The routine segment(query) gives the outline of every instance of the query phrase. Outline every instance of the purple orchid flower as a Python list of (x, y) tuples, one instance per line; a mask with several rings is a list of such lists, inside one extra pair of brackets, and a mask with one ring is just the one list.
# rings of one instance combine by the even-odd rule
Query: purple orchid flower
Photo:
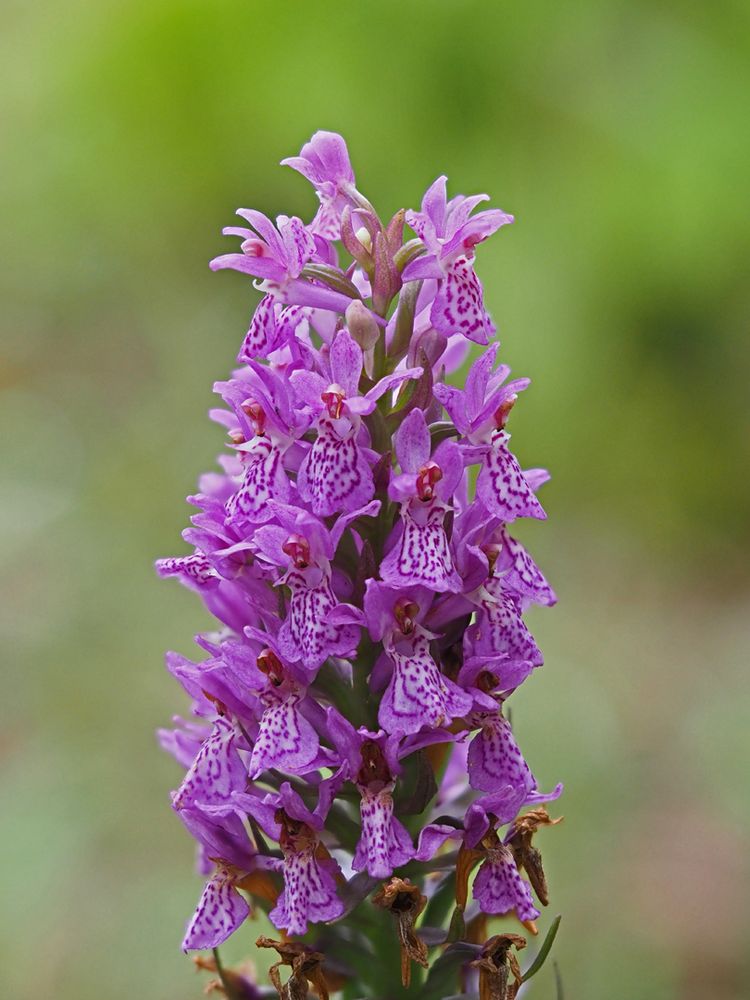
[(224, 227), (223, 234), (242, 237), (242, 252), (222, 255), (209, 262), (212, 270), (233, 269), (258, 279), (260, 289), (284, 304), (340, 311), (344, 311), (351, 300), (349, 296), (319, 283), (301, 277), (304, 266), (318, 256), (318, 250), (313, 236), (298, 217), (277, 216), (276, 227), (263, 213), (248, 209), (239, 209), (236, 214), (247, 220), (253, 228), (239, 227)]
[(463, 461), (458, 445), (448, 440), (441, 443), (431, 457), (430, 433), (422, 410), (414, 409), (405, 419), (394, 436), (395, 449), (402, 472), (392, 477), (388, 497), (401, 503), (401, 522), (391, 541), (391, 548), (381, 564), (381, 578), (391, 586), (422, 585), (439, 592), (461, 590), (461, 580), (455, 569), (449, 541), (444, 527), (445, 515), (451, 509), (450, 501), (463, 475)]
[[(473, 344), (486, 345), (494, 331), (474, 269), (476, 246), (513, 218), (497, 210), (478, 210), (486, 195), (448, 199), (442, 175), (426, 192), (420, 211), (399, 211), (386, 223), (357, 188), (345, 141), (333, 132), (316, 132), (298, 156), (283, 161), (312, 183), (321, 204), (312, 223), (240, 209), (245, 225), (224, 231), (242, 238), (241, 251), (216, 258), (210, 266), (248, 274), (262, 295), (239, 348), (237, 369), (215, 386), (222, 403), (209, 414), (227, 435), (216, 469), (199, 477), (183, 554), (156, 562), (159, 576), (174, 577), (197, 594), (218, 625), (196, 637), (200, 655), (167, 654), (167, 668), (188, 695), (189, 707), (158, 739), (183, 770), (172, 798), (173, 809), (197, 844), (197, 869), (207, 881), (182, 943), (186, 950), (219, 947), (252, 913), (256, 896), (285, 939), (270, 943), (282, 959), (270, 973), (276, 992), (334, 991), (325, 971), (341, 967), (367, 918), (348, 914), (374, 902), (395, 916), (402, 960), (352, 964), (348, 990), (356, 996), (396, 995), (408, 984), (411, 960), (429, 965), (430, 938), (419, 925), (425, 896), (456, 883), (456, 903), (468, 916), (514, 914), (531, 928), (549, 894), (537, 850), (529, 840), (538, 826), (556, 824), (539, 804), (558, 798), (562, 786), (543, 792), (514, 736), (506, 706), (544, 659), (524, 617), (530, 605), (554, 605), (554, 591), (511, 527), (515, 519), (546, 517), (536, 493), (549, 476), (543, 469), (522, 469), (509, 447), (508, 418), (528, 379), (512, 379), (495, 343), (473, 360), (464, 385), (454, 384)], [(294, 939), (320, 923), (330, 924), (312, 946)], [(230, 984), (242, 981), (224, 966)]]
[(282, 784), (278, 794), (268, 794), (262, 799), (249, 795), (234, 795), (234, 804), (253, 816), (267, 835), (278, 842), (283, 854), (283, 860), (267, 859), (264, 866), (283, 873), (284, 889), (269, 917), (273, 925), (291, 934), (306, 934), (308, 922), (326, 922), (334, 920), (343, 913), (343, 905), (336, 892), (336, 879), (341, 873), (339, 865), (322, 850), (318, 835), (322, 829), (333, 797), (342, 780), (338, 774), (320, 783), (318, 804), (313, 812), (309, 810), (298, 793), (287, 783)]
[(288, 381), (272, 370), (253, 363), (243, 376), (226, 383), (217, 383), (215, 388), (232, 408), (232, 412), (214, 411), (215, 415), (226, 425), (241, 461), (242, 479), (239, 487), (228, 499), (225, 505), (227, 520), (240, 530), (249, 524), (261, 524), (271, 516), (268, 501), (272, 499), (285, 504), (291, 499), (292, 489), (284, 463), (285, 455), (305, 428), (294, 408)]
[(296, 170), (314, 186), (320, 202), (320, 207), (310, 227), (310, 231), (328, 240), (339, 239), (341, 230), (341, 215), (344, 208), (352, 203), (350, 192), (354, 189), (355, 178), (344, 139), (339, 134), (318, 130), (302, 148), (299, 156), (284, 159), (280, 162)]
[(317, 415), (317, 437), (300, 466), (297, 483), (302, 499), (310, 504), (317, 515), (325, 516), (363, 506), (372, 499), (374, 488), (371, 466), (360, 443), (362, 417), (372, 413), (379, 398), (407, 380), (418, 378), (422, 373), (421, 367), (398, 372), (382, 378), (364, 395), (359, 394), (359, 384), (363, 366), (363, 351), (347, 330), (341, 330), (334, 339), (330, 352), (330, 369), (326, 378), (314, 372), (299, 370), (292, 372), (291, 380), (299, 400)]
[(386, 656), (393, 668), (391, 678), (380, 702), (378, 720), (386, 733), (411, 734), (419, 732), (422, 727), (437, 728), (468, 713), (472, 706), (472, 697), (441, 672), (431, 653), (430, 642), (435, 636), (420, 624), (421, 608), (408, 593), (371, 580), (367, 586), (364, 604), (372, 638), (382, 641)]
[(255, 533), (254, 544), (260, 556), (284, 571), (276, 583), (286, 585), (291, 592), (289, 613), (278, 634), (278, 643), (283, 656), (290, 660), (300, 660), (306, 668), (316, 669), (330, 656), (346, 656), (355, 652), (359, 639), (359, 628), (363, 620), (361, 611), (337, 599), (332, 589), (330, 563), (342, 533), (351, 522), (362, 516), (375, 516), (380, 506), (379, 500), (372, 502), (348, 515), (341, 515), (330, 533), (317, 517), (303, 510), (274, 504), (275, 518), (279, 523), (266, 525)]
[(447, 178), (443, 175), (435, 181), (424, 195), (421, 212), (411, 211), (406, 214), (407, 223), (425, 244), (428, 253), (409, 264), (403, 273), (403, 281), (440, 278), (440, 286), (431, 310), (431, 320), (434, 328), (448, 336), (456, 332), (484, 346), (496, 331), (484, 307), (482, 286), (474, 271), (473, 264), (476, 245), (486, 239), (502, 226), (514, 222), (513, 217), (499, 210), (482, 211), (476, 215), (470, 215), (478, 204), (488, 199), (487, 194), (469, 197), (457, 196), (448, 201), (446, 191)]
[(220, 717), (215, 720), (212, 731), (202, 744), (194, 761), (173, 798), (173, 805), (178, 810), (188, 806), (220, 803), (235, 790), (243, 790), (247, 780), (247, 770), (238, 753), (242, 742), (233, 725), (226, 719)]
[(229, 868), (220, 865), (213, 876), (207, 881), (195, 912), (187, 927), (182, 945), (183, 951), (216, 948), (226, 940), (244, 921), (250, 914), (250, 906), (234, 884), (235, 876)]
[(388, 735), (384, 731), (372, 732), (363, 726), (357, 730), (333, 707), (329, 707), (327, 719), (327, 727), (347, 768), (347, 776), (356, 786), (361, 795), (360, 810), (362, 830), (351, 866), (357, 871), (366, 870), (372, 878), (387, 878), (398, 867), (408, 862), (414, 856), (414, 847), (407, 831), (394, 816), (393, 792), (401, 767), (399, 763), (399, 735)]
[(468, 746), (467, 765), (471, 788), (490, 793), (496, 793), (507, 787), (517, 790), (525, 797), (537, 790), (537, 783), (517, 744), (514, 740), (509, 722), (504, 718), (499, 708), (493, 713), (487, 712), (475, 713), (470, 720), (472, 727), (478, 726), (479, 730)]
[(248, 765), (250, 779), (256, 778), (265, 770), (272, 767), (295, 774), (302, 775), (320, 766), (320, 739), (314, 727), (303, 713), (309, 699), (306, 686), (298, 680), (301, 670), (293, 671), (281, 658), (278, 648), (269, 635), (249, 629), (250, 636), (260, 641), (261, 648), (256, 661), (256, 679), (248, 682), (257, 694), (261, 714)]
[(488, 512), (502, 521), (511, 521), (518, 517), (532, 517), (544, 519), (546, 515), (516, 459), (507, 447), (510, 436), (504, 428), (509, 414), (520, 392), (529, 385), (529, 379), (518, 379), (503, 385), (511, 369), (503, 365), (492, 373), (499, 345), (495, 344), (474, 363), (469, 373), (464, 391), (439, 382), (435, 387), (435, 394), (445, 408), (457, 428), (471, 447), (465, 448), (466, 456), (478, 456), (483, 458), (477, 485), (477, 495)]

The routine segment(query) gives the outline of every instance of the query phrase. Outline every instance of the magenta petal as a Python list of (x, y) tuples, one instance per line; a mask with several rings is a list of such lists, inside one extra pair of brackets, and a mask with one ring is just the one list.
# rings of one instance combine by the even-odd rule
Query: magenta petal
[(182, 945), (183, 951), (215, 948), (221, 944), (240, 926), (250, 913), (249, 905), (242, 895), (236, 890), (225, 872), (220, 872), (207, 882), (194, 914), (188, 925)]
[(272, 767), (302, 775), (317, 757), (320, 741), (313, 727), (298, 710), (301, 697), (298, 693), (291, 694), (282, 699), (275, 699), (272, 691), (267, 699), (269, 703), (263, 713), (248, 766), (249, 778), (256, 778), (263, 770)]
[(239, 353), (238, 360), (242, 362), (251, 361), (258, 357), (264, 357), (276, 349), (279, 341), (276, 313), (280, 308), (273, 296), (267, 295), (262, 298), (255, 311), (249, 328)]
[(507, 446), (510, 436), (506, 431), (496, 430), (492, 437), (492, 446), (486, 457), (477, 481), (477, 495), (490, 513), (506, 522), (512, 521), (519, 517), (532, 517), (545, 520), (546, 515), (524, 475), (516, 459)]
[(530, 888), (520, 875), (517, 869), (510, 850), (502, 846), (492, 849), (489, 856), (481, 866), (473, 885), (473, 894), (483, 913), (501, 915), (515, 910), (520, 921), (535, 920), (540, 914), (533, 904)]
[(419, 409), (413, 409), (399, 426), (394, 438), (396, 452), (402, 471), (406, 473), (416, 473), (430, 459), (431, 447), (430, 436), (423, 411)]
[(251, 449), (244, 452), (245, 460), (245, 470), (242, 483), (237, 491), (229, 499), (226, 505), (227, 519), (239, 527), (248, 522), (260, 523), (269, 519), (273, 514), (267, 503), (271, 499), (284, 503), (290, 499), (290, 485), (282, 464), (282, 453), (278, 446), (273, 443), (266, 435), (253, 438)]
[(342, 387), (347, 398), (357, 395), (360, 376), (363, 365), (363, 356), (361, 347), (356, 343), (347, 330), (342, 330), (336, 336), (330, 351), (330, 360), (333, 383)]
[(481, 730), (472, 740), (469, 746), (467, 760), (470, 785), (475, 789), (492, 793), (510, 786), (526, 795), (536, 788), (536, 782), (513, 737), (509, 723), (499, 715), (497, 717), (483, 720)]
[(504, 529), (501, 536), (503, 544), (495, 568), (495, 573), (502, 573), (503, 586), (518, 593), (521, 597), (538, 604), (549, 606), (557, 602), (556, 595), (541, 571), (522, 544), (511, 537)]
[(450, 547), (443, 524), (446, 509), (437, 501), (423, 506), (419, 500), (402, 504), (401, 513), (402, 524), (395, 543), (381, 563), (381, 576), (384, 582), (394, 587), (413, 585), (422, 585), (437, 592), (458, 592), (461, 588), (461, 581), (454, 567)]
[(543, 663), (543, 656), (521, 617), (520, 610), (513, 594), (504, 591), (498, 577), (488, 581), (487, 588), (490, 595), (482, 604), (483, 610), (479, 612), (476, 623), (469, 628), (466, 634), (466, 643), (472, 655), (479, 656), (484, 655), (488, 657), (505, 656), (510, 661), (531, 663), (534, 667)]
[(335, 875), (341, 870), (332, 859), (323, 860), (316, 858), (313, 848), (297, 853), (290, 853), (285, 859), (282, 868), (285, 886), (276, 906), (269, 914), (269, 919), (277, 928), (286, 930), (289, 935), (300, 935), (306, 933), (308, 922), (316, 923), (334, 920), (342, 914), (344, 908), (336, 893)]
[(366, 869), (370, 877), (383, 879), (390, 876), (396, 868), (408, 862), (414, 855), (414, 849), (410, 837), (401, 823), (393, 817), (393, 801), (389, 791), (373, 793), (365, 789), (362, 793), (360, 808), (362, 831), (353, 862), (353, 869), (358, 870)]
[(278, 640), (282, 655), (289, 660), (300, 660), (307, 669), (317, 668), (331, 655), (345, 656), (355, 650), (359, 640), (359, 627), (346, 624), (331, 624), (328, 620), (328, 615), (339, 603), (332, 592), (329, 581), (324, 578), (317, 587), (308, 587), (291, 577), (288, 581), (292, 591), (287, 617), (280, 630)]
[(218, 718), (211, 734), (203, 743), (191, 767), (173, 798), (173, 805), (177, 810), (196, 804), (220, 804), (230, 797), (234, 790), (243, 790), (246, 783), (247, 773), (237, 751), (237, 736), (232, 725), (226, 719)]
[(443, 844), (449, 839), (460, 840), (464, 834), (462, 830), (448, 825), (430, 824), (421, 831), (415, 856), (416, 861), (428, 861), (432, 859)]
[(197, 552), (188, 556), (167, 558), (157, 560), (156, 565), (157, 574), (162, 577), (178, 576), (183, 578), (184, 582), (191, 583), (200, 588), (217, 586), (220, 581), (219, 575), (203, 553)]
[(474, 271), (472, 262), (465, 257), (460, 257), (452, 265), (441, 283), (431, 311), (431, 322), (436, 329), (448, 336), (459, 333), (478, 344), (486, 345), (495, 332), (495, 328), (484, 307), (482, 286)]
[(393, 665), (393, 674), (381, 701), (378, 714), (379, 724), (389, 733), (411, 734), (417, 732), (424, 726), (435, 728), (469, 712), (472, 704), (472, 698), (441, 673), (431, 655), (428, 636), (421, 630), (417, 630), (411, 643), (404, 641), (398, 650), (392, 647), (388, 649), (388, 655)]
[(372, 498), (374, 485), (370, 466), (358, 446), (356, 438), (357, 429), (343, 416), (338, 421), (323, 417), (318, 424), (318, 436), (304, 459), (299, 471), (297, 483), (301, 496), (312, 505), (313, 511), (321, 517), (362, 506)]

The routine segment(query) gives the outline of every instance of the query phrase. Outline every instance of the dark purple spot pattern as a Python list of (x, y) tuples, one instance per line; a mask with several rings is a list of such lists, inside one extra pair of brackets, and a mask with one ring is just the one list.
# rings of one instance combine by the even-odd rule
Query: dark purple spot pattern
[(370, 877), (383, 879), (389, 877), (395, 869), (409, 861), (414, 855), (414, 849), (408, 833), (400, 822), (393, 817), (393, 801), (390, 791), (371, 792), (367, 789), (361, 789), (360, 813), (362, 826), (361, 833), (352, 865), (356, 871), (366, 869)]
[(501, 534), (502, 540), (502, 548), (495, 567), (495, 573), (502, 573), (503, 586), (531, 602), (545, 606), (553, 605), (557, 599), (553, 590), (539, 568), (521, 543), (511, 537), (504, 529)]
[(533, 904), (530, 888), (520, 875), (513, 859), (511, 851), (502, 844), (488, 851), (488, 856), (480, 868), (473, 886), (473, 894), (483, 913), (495, 915), (502, 915), (515, 910), (520, 921), (535, 920), (540, 914)]
[(490, 513), (506, 522), (512, 521), (519, 517), (546, 518), (546, 514), (527, 481), (516, 459), (507, 446), (510, 436), (505, 430), (496, 430), (492, 436), (491, 448), (480, 471), (477, 483), (477, 495)]
[(521, 612), (515, 595), (504, 590), (502, 586), (502, 578), (491, 578), (484, 586), (490, 597), (483, 601), (475, 623), (467, 631), (467, 641), (473, 654), (477, 655), (496, 656), (503, 655), (510, 661), (531, 663), (534, 667), (543, 663), (543, 655), (521, 617)]
[(161, 577), (180, 576), (200, 587), (213, 587), (218, 584), (220, 577), (203, 553), (197, 552), (187, 556), (166, 558), (158, 560), (156, 564), (157, 571)]
[(410, 734), (418, 732), (423, 726), (436, 727), (467, 714), (471, 708), (472, 698), (465, 692), (441, 673), (431, 655), (428, 636), (421, 632), (416, 632), (410, 651), (397, 650), (392, 647), (388, 648), (388, 655), (393, 665), (393, 674), (381, 701), (378, 718), (381, 726), (389, 733)]
[(266, 434), (253, 439), (252, 450), (244, 453), (245, 469), (242, 482), (238, 490), (228, 500), (226, 506), (227, 519), (231, 523), (239, 527), (248, 522), (261, 523), (267, 520), (271, 515), (267, 500), (272, 499), (282, 502), (288, 502), (290, 491), (289, 483), (282, 465), (282, 454), (280, 449)]
[(271, 689), (261, 696), (266, 705), (260, 721), (258, 734), (255, 740), (248, 766), (249, 777), (254, 779), (264, 770), (271, 767), (302, 774), (315, 758), (319, 748), (319, 739), (314, 729), (297, 708), (302, 698), (301, 692), (294, 691), (279, 699)]
[(234, 886), (228, 873), (221, 869), (206, 884), (195, 912), (188, 925), (182, 945), (183, 951), (215, 948), (221, 944), (240, 926), (250, 913), (249, 904)]
[(236, 744), (237, 736), (231, 723), (220, 716), (215, 722), (212, 733), (203, 743), (194, 761), (173, 798), (173, 805), (177, 810), (194, 805), (210, 805), (221, 804), (229, 798), (233, 790), (243, 790), (248, 773), (238, 754)]
[(430, 318), (435, 329), (447, 336), (460, 333), (478, 344), (487, 345), (491, 336), (495, 334), (495, 327), (484, 307), (482, 286), (474, 270), (473, 263), (467, 257), (463, 256), (456, 259), (450, 267), (441, 283), (432, 306)]
[(357, 445), (355, 428), (345, 417), (335, 421), (324, 417), (319, 423), (318, 434), (299, 471), (298, 484), (301, 496), (312, 505), (314, 512), (320, 516), (326, 516), (339, 512), (355, 509), (368, 503), (373, 496), (374, 486), (370, 467)]
[(475, 789), (489, 793), (498, 792), (509, 785), (527, 793), (536, 789), (536, 781), (513, 737), (510, 725), (499, 713), (493, 715), (483, 715), (471, 720), (482, 727), (470, 743), (467, 758), (470, 786)]
[(343, 904), (336, 894), (335, 874), (340, 870), (333, 860), (317, 858), (313, 847), (297, 852), (289, 852), (285, 857), (283, 865), (284, 889), (279, 898), (276, 906), (268, 916), (276, 928), (284, 928), (289, 935), (306, 934), (308, 921), (316, 923), (334, 920), (343, 913)]
[(425, 505), (417, 499), (401, 505), (401, 517), (403, 529), (400, 539), (386, 556), (381, 565), (382, 580), (395, 587), (414, 585), (423, 585), (438, 592), (446, 591), (455, 592), (461, 588), (461, 581), (455, 569), (449, 543), (443, 525), (446, 507), (434, 500)]
[(348, 624), (331, 624), (326, 618), (338, 602), (332, 592), (329, 579), (324, 577), (317, 586), (309, 587), (301, 574), (291, 574), (286, 581), (291, 590), (288, 615), (279, 632), (279, 642), (283, 655), (290, 660), (301, 660), (305, 667), (312, 669), (319, 667), (329, 655), (345, 656), (355, 650), (359, 639), (359, 628)]

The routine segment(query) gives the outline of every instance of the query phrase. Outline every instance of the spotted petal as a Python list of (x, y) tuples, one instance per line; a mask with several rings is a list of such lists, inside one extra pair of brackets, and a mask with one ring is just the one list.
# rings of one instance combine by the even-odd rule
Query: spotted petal
[(524, 599), (542, 605), (550, 606), (557, 602), (556, 595), (541, 571), (522, 544), (511, 537), (504, 529), (502, 535), (502, 548), (494, 571), (502, 573), (503, 586), (518, 593)]
[(395, 587), (422, 585), (437, 592), (458, 592), (461, 588), (461, 581), (454, 567), (449, 544), (443, 524), (446, 508), (436, 500), (424, 505), (421, 501), (411, 501), (401, 506), (401, 531), (394, 546), (385, 557), (381, 566), (381, 576), (384, 582)]
[(277, 322), (277, 315), (280, 310), (275, 298), (269, 294), (262, 298), (255, 311), (248, 330), (238, 355), (238, 362), (248, 362), (260, 357), (265, 357), (279, 346), (279, 328)]
[(491, 793), (500, 791), (509, 786), (526, 794), (536, 788), (536, 782), (532, 773), (513, 737), (509, 723), (499, 715), (493, 717), (486, 717), (481, 720), (481, 727), (479, 732), (470, 743), (467, 756), (469, 779), (472, 788)]
[(473, 894), (483, 913), (501, 915), (515, 910), (520, 921), (535, 920), (540, 914), (533, 904), (530, 888), (520, 875), (509, 849), (503, 846), (491, 849), (488, 857), (481, 866), (474, 883)]
[(226, 511), (228, 520), (240, 527), (247, 521), (259, 523), (267, 520), (273, 515), (267, 503), (271, 499), (284, 503), (288, 502), (290, 495), (290, 484), (283, 468), (281, 448), (265, 435), (253, 439), (252, 448), (246, 452), (246, 466), (242, 483), (237, 491), (227, 500)]
[(197, 804), (210, 805), (223, 803), (234, 790), (243, 790), (246, 784), (247, 772), (237, 752), (237, 735), (232, 724), (223, 718), (218, 718), (214, 724), (212, 733), (203, 743), (193, 763), (173, 799), (173, 805), (177, 810)]
[(319, 748), (319, 739), (314, 729), (299, 711), (300, 693), (293, 693), (282, 699), (275, 698), (271, 693), (261, 719), (258, 733), (253, 748), (248, 767), (250, 778), (255, 778), (264, 770), (271, 767), (302, 774), (315, 758)]
[(314, 848), (310, 848), (299, 852), (291, 853), (285, 858), (282, 868), (284, 880), (284, 889), (275, 908), (269, 914), (270, 921), (278, 928), (286, 930), (288, 935), (300, 935), (306, 933), (308, 921), (314, 923), (334, 920), (343, 913), (343, 904), (336, 894), (335, 875), (341, 871), (332, 859), (317, 859)]
[(294, 573), (287, 577), (287, 583), (292, 591), (288, 609), (288, 615), (279, 632), (278, 640), (281, 654), (290, 661), (301, 660), (306, 669), (314, 669), (320, 666), (327, 657), (334, 655), (345, 656), (355, 650), (359, 640), (359, 628), (350, 624), (342, 624), (329, 621), (329, 616), (338, 603), (331, 589), (330, 582), (325, 576), (316, 586), (308, 586), (302, 575)]
[(419, 629), (411, 643), (405, 642), (398, 648), (390, 647), (387, 651), (394, 668), (391, 679), (381, 701), (378, 717), (381, 727), (389, 733), (411, 734), (417, 732), (424, 726), (435, 728), (455, 718), (466, 715), (472, 704), (472, 698), (441, 673), (431, 655), (428, 636)]
[(511, 436), (504, 430), (497, 430), (493, 433), (491, 445), (480, 472), (477, 483), (477, 495), (488, 511), (505, 522), (512, 521), (519, 517), (532, 517), (545, 520), (546, 514), (525, 477), (515, 457), (506, 446)]
[(498, 579), (494, 578), (486, 585), (490, 596), (482, 604), (482, 610), (478, 614), (476, 624), (470, 627), (467, 633), (467, 644), (474, 655), (485, 655), (489, 657), (504, 655), (509, 661), (528, 662), (535, 666), (541, 665), (543, 661), (542, 654), (522, 619), (515, 596), (511, 593), (503, 590)]
[(199, 588), (207, 588), (217, 586), (220, 580), (219, 575), (203, 553), (196, 552), (188, 556), (158, 559), (155, 566), (160, 577), (179, 576), (186, 582), (193, 584)]
[(321, 517), (362, 506), (372, 498), (374, 487), (371, 469), (356, 441), (356, 428), (345, 418), (334, 420), (324, 418), (320, 420), (317, 437), (300, 467), (297, 483), (302, 497), (311, 504), (315, 513)]
[(194, 914), (188, 925), (182, 945), (183, 951), (216, 948), (221, 944), (240, 926), (250, 913), (250, 908), (246, 900), (233, 885), (227, 872), (221, 870), (207, 882)]
[(362, 830), (352, 865), (357, 872), (365, 868), (371, 877), (383, 879), (389, 877), (395, 869), (411, 860), (415, 853), (410, 837), (401, 823), (393, 817), (393, 800), (389, 791), (374, 793), (363, 789), (360, 807)]
[(431, 310), (430, 320), (435, 329), (447, 336), (460, 333), (475, 342), (484, 345), (488, 344), (496, 329), (484, 307), (482, 286), (474, 271), (473, 263), (464, 255), (454, 261), (441, 282)]

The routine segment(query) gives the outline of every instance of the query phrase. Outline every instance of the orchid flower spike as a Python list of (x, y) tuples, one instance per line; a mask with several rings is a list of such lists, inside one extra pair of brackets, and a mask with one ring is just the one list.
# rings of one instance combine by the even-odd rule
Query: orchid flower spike
[[(408, 985), (438, 997), (431, 967), (438, 945), (462, 946), (468, 955), (446, 992), (510, 996), (523, 976), (514, 953), (526, 940), (513, 934), (476, 937), (489, 916), (511, 915), (533, 930), (550, 891), (533, 834), (557, 823), (542, 804), (556, 800), (563, 786), (540, 784), (511, 726), (510, 701), (524, 712), (523, 684), (544, 662), (525, 617), (530, 604), (554, 605), (554, 591), (516, 534), (516, 522), (547, 517), (536, 494), (548, 477), (542, 469), (523, 469), (509, 446), (529, 379), (509, 377), (476, 271), (480, 244), (514, 219), (497, 208), (477, 208), (488, 196), (449, 196), (444, 175), (430, 185), (419, 207), (384, 221), (357, 187), (347, 145), (337, 133), (319, 131), (286, 164), (311, 183), (318, 201), (310, 220), (240, 208), (243, 225), (224, 230), (241, 241), (239, 251), (215, 258), (210, 267), (244, 274), (262, 294), (238, 347), (237, 367), (215, 387), (220, 403), (210, 414), (227, 436), (216, 470), (199, 478), (183, 555), (158, 560), (156, 570), (195, 591), (219, 624), (197, 637), (198, 657), (169, 653), (166, 664), (190, 699), (186, 715), (158, 737), (182, 769), (171, 806), (195, 842), (204, 888), (183, 937), (184, 950), (216, 949), (261, 909), (281, 934), (257, 941), (280, 955), (269, 976), (278, 996), (337, 993), (353, 996), (399, 995)], [(217, 954), (198, 960), (248, 995), (267, 995), (241, 972), (224, 969)], [(464, 380), (460, 374), (470, 348), (474, 354)]]

